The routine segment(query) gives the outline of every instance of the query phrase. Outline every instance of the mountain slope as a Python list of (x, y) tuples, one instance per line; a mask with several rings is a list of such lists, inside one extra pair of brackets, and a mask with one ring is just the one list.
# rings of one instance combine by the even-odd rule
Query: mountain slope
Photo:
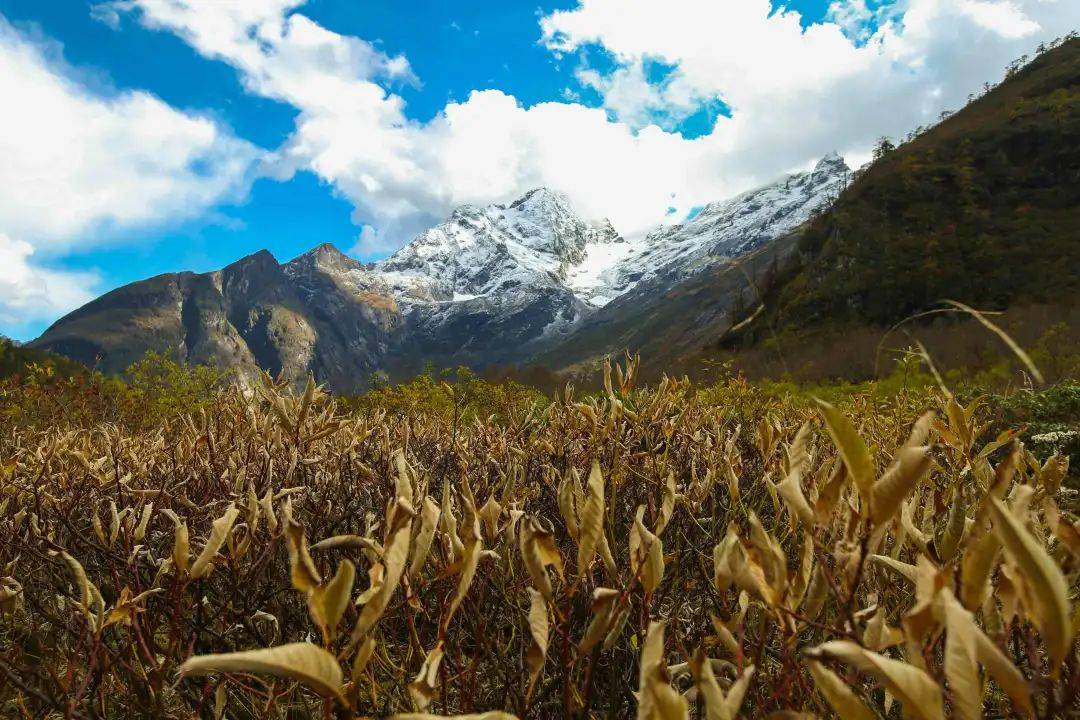
[[(426, 365), (483, 367), (543, 362), (559, 367), (605, 352), (667, 338), (656, 358), (669, 357), (674, 347), (688, 353), (702, 344), (693, 332), (674, 341), (669, 334), (685, 317), (710, 315), (710, 327), (744, 302), (745, 282), (730, 262), (738, 256), (773, 258), (773, 244), (834, 198), (849, 174), (839, 156), (827, 156), (810, 172), (798, 173), (726, 201), (710, 204), (686, 224), (664, 227), (636, 240), (624, 240), (606, 220), (593, 223), (580, 218), (565, 195), (539, 187), (507, 205), (463, 206), (382, 262), (364, 265), (326, 244), (281, 265), (265, 250), (213, 273), (162, 275), (115, 290), (59, 320), (33, 344), (99, 366), (104, 372), (120, 372), (147, 350), (172, 351), (188, 362), (215, 362), (249, 379), (261, 368), (299, 383), (309, 371), (339, 393), (364, 389), (375, 372), (393, 379), (410, 377)], [(701, 299), (714, 273), (727, 278), (709, 305)], [(671, 286), (699, 282), (696, 290), (669, 293)]]
[(31, 345), (99, 367), (105, 373), (119, 373), (149, 350), (174, 352), (182, 361), (214, 364), (238, 371), (242, 379), (250, 380), (260, 368), (300, 383), (310, 371), (336, 388), (351, 390), (363, 387), (368, 375), (378, 369), (373, 360), (381, 354), (368, 348), (397, 323), (398, 313), (392, 297), (329, 289), (337, 282), (319, 263), (329, 254), (324, 246), (281, 267), (269, 252), (261, 251), (215, 272), (165, 274), (116, 289), (59, 320)]
[(567, 283), (571, 269), (582, 264), (592, 247), (623, 242), (608, 222), (592, 225), (578, 216), (565, 196), (544, 188), (534, 189), (508, 205), (461, 206), (443, 223), (423, 233), (387, 259), (373, 265), (370, 271), (388, 285), (401, 304), (405, 324), (386, 364), (391, 375), (409, 375), (430, 362), (438, 366), (464, 364), (478, 367), (498, 363), (516, 363), (528, 358), (537, 346), (568, 332), (590, 310), (584, 294), (580, 295)]
[(798, 259), (765, 290), (765, 310), (742, 331), (724, 340), (723, 347), (744, 352), (776, 334), (790, 346), (806, 346), (806, 338), (851, 326), (884, 326), (930, 308), (947, 298), (994, 310), (1021, 303), (1072, 303), (1080, 286), (1080, 102), (1080, 40), (1073, 40), (1040, 56), (984, 96), (935, 127), (880, 158), (845, 191), (829, 211), (814, 220), (800, 239)]
[(629, 350), (643, 354), (643, 370), (670, 368), (683, 359), (693, 356), (730, 326), (733, 318), (756, 299), (755, 284), (767, 281), (795, 250), (795, 231), (831, 203), (848, 183), (850, 171), (840, 156), (831, 153), (808, 172), (798, 173), (724, 201), (710, 204), (687, 223), (658, 229), (606, 275), (620, 291), (616, 298), (585, 319), (566, 340), (537, 357), (537, 363), (564, 369), (595, 361), (605, 355)]

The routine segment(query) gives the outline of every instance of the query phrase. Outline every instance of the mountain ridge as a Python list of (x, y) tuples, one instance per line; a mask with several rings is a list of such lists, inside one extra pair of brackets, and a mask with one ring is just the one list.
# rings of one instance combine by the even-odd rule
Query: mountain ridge
[[(746, 321), (737, 332), (716, 336), (702, 358), (728, 358), (759, 373), (776, 374), (782, 367), (771, 360), (779, 347), (788, 356), (784, 364), (811, 378), (826, 374), (836, 359), (830, 348), (845, 337), (875, 329), (877, 334), (915, 314), (940, 311), (944, 300), (957, 300), (984, 310), (1004, 310), (1021, 306), (1074, 307), (1080, 294), (1080, 183), (1080, 39), (1073, 38), (1018, 67), (1000, 84), (933, 127), (892, 149), (885, 147), (879, 158), (823, 213), (810, 222), (799, 239), (794, 261), (762, 289), (762, 312), (751, 318), (759, 303), (748, 305), (736, 321)], [(847, 374), (872, 375), (872, 367), (851, 367)], [(1027, 338), (1036, 328), (1018, 326), (1015, 330)], [(935, 354), (949, 353), (948, 344), (929, 348)], [(952, 344), (964, 342), (958, 334)]]
[(548, 188), (533, 188), (508, 204), (463, 205), (384, 260), (364, 264), (325, 242), (283, 263), (263, 249), (209, 273), (180, 272), (156, 276), (113, 290), (54, 323), (34, 344), (117, 374), (146, 350), (174, 350), (187, 362), (212, 362), (234, 370), (248, 382), (260, 368), (300, 383), (309, 371), (339, 393), (363, 390), (374, 377), (406, 378), (428, 365), (482, 367), (531, 363), (553, 348), (568, 345), (593, 316), (608, 314), (635, 289), (685, 279), (787, 233), (806, 219), (846, 179), (847, 169), (838, 155), (829, 155), (807, 173), (796, 173), (731, 199), (709, 204), (687, 223), (660, 228), (638, 240), (623, 239), (607, 219), (591, 222), (582, 219), (566, 196)]

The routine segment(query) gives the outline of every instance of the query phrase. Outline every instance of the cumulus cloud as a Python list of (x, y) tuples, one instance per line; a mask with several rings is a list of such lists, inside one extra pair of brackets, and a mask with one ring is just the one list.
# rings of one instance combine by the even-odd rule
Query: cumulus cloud
[(55, 317), (89, 300), (100, 281), (96, 274), (51, 269), (51, 262), (64, 253), (114, 241), (123, 230), (198, 216), (222, 200), (239, 199), (246, 193), (260, 151), (204, 116), (178, 111), (147, 92), (92, 89), (78, 78), (85, 75), (63, 63), (60, 46), (29, 31), (21, 32), (0, 16), (0, 98), (4, 99), (0, 122), (0, 322), (7, 328), (29, 328), (31, 323)]
[(47, 253), (77, 245), (84, 246), (103, 236), (102, 227), (127, 227), (196, 215), (222, 199), (243, 193), (257, 152), (252, 145), (234, 137), (208, 118), (178, 111), (146, 92), (116, 92), (107, 96), (98, 94), (71, 78), (55, 44), (30, 39), (0, 18), (0, 95), (5, 101), (0, 124), (0, 230)]
[[(278, 154), (283, 167), (311, 169), (355, 204), (357, 220), (367, 225), (357, 249), (363, 253), (385, 253), (446, 214), (454, 205), (506, 200), (536, 185), (548, 185), (566, 192), (589, 217), (609, 216), (622, 233), (633, 235), (709, 201), (729, 195), (809, 163), (835, 148), (849, 157), (864, 157), (878, 135), (900, 135), (958, 106), (985, 81), (995, 79), (1010, 60), (1080, 24), (1080, 3), (1058, 0), (907, 0), (870, 10), (865, 2), (835, 4), (824, 22), (804, 27), (797, 12), (775, 9), (768, 0), (581, 0), (576, 7), (541, 17), (541, 42), (556, 55), (600, 48), (615, 60), (607, 73), (582, 65), (565, 98), (586, 87), (604, 96), (603, 109), (569, 101), (541, 103), (527, 108), (502, 89), (476, 91), (424, 124), (410, 120), (394, 85), (415, 80), (405, 57), (387, 55), (367, 41), (326, 30), (302, 14), (303, 0), (264, 0), (227, 4), (212, 0), (119, 0), (108, 7), (137, 13), (146, 26), (175, 32), (205, 56), (233, 64), (249, 91), (289, 103), (299, 110), (294, 134)], [(732, 111), (702, 137), (685, 138), (672, 127), (695, 109), (720, 101)], [(651, 82), (644, 68), (652, 61), (671, 69), (660, 82)]]
[(91, 272), (73, 272), (49, 269), (32, 263), (31, 258), (35, 249), (27, 242), (13, 239), (0, 231), (0, 322), (6, 326), (20, 326), (45, 319), (50, 319), (76, 308), (92, 299), (96, 287), (99, 283), (98, 274)]
[(644, 58), (637, 58), (605, 75), (584, 64), (575, 71), (575, 77), (580, 84), (597, 92), (604, 98), (604, 106), (615, 119), (637, 129), (655, 124), (666, 129), (672, 129), (694, 112), (707, 98), (696, 97), (682, 80), (680, 73), (676, 68), (659, 80), (651, 79), (646, 71), (650, 61)]

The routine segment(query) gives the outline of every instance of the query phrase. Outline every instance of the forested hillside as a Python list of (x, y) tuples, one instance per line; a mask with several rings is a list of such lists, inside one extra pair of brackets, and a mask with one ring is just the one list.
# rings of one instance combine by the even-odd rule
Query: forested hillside
[(1074, 38), (1010, 73), (1004, 82), (933, 128), (896, 147), (883, 139), (875, 162), (857, 177), (829, 211), (814, 219), (801, 237), (797, 258), (764, 292), (765, 311), (724, 342), (729, 349), (751, 346), (773, 335), (805, 335), (849, 325), (887, 326), (913, 314), (935, 308), (942, 299), (951, 299), (998, 310), (1019, 303), (1073, 304), (1080, 279), (1080, 129), (1080, 41)]

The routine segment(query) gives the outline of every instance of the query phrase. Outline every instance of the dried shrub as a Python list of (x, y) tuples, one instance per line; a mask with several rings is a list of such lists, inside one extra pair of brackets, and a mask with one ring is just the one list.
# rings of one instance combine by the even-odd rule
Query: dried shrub
[(268, 377), (253, 391), (217, 388), (194, 413), (158, 408), (140, 421), (100, 408), (58, 421), (12, 423), (0, 434), (0, 714), (4, 717), (342, 718), (384, 716), (724, 718), (747, 717), (1062, 717), (1076, 708), (1079, 679), (1076, 602), (1080, 532), (1065, 456), (1036, 457), (1011, 429), (991, 435), (983, 406), (924, 387), (883, 400), (870, 394), (810, 403), (736, 381), (702, 391), (674, 378), (636, 390), (636, 361), (605, 369), (603, 392), (578, 398), (570, 387), (551, 399), (493, 391), (487, 415), (460, 399), (461, 388), (430, 383), (437, 402), (390, 393), (392, 412), (372, 397), (350, 408), (310, 384), (298, 394)]

